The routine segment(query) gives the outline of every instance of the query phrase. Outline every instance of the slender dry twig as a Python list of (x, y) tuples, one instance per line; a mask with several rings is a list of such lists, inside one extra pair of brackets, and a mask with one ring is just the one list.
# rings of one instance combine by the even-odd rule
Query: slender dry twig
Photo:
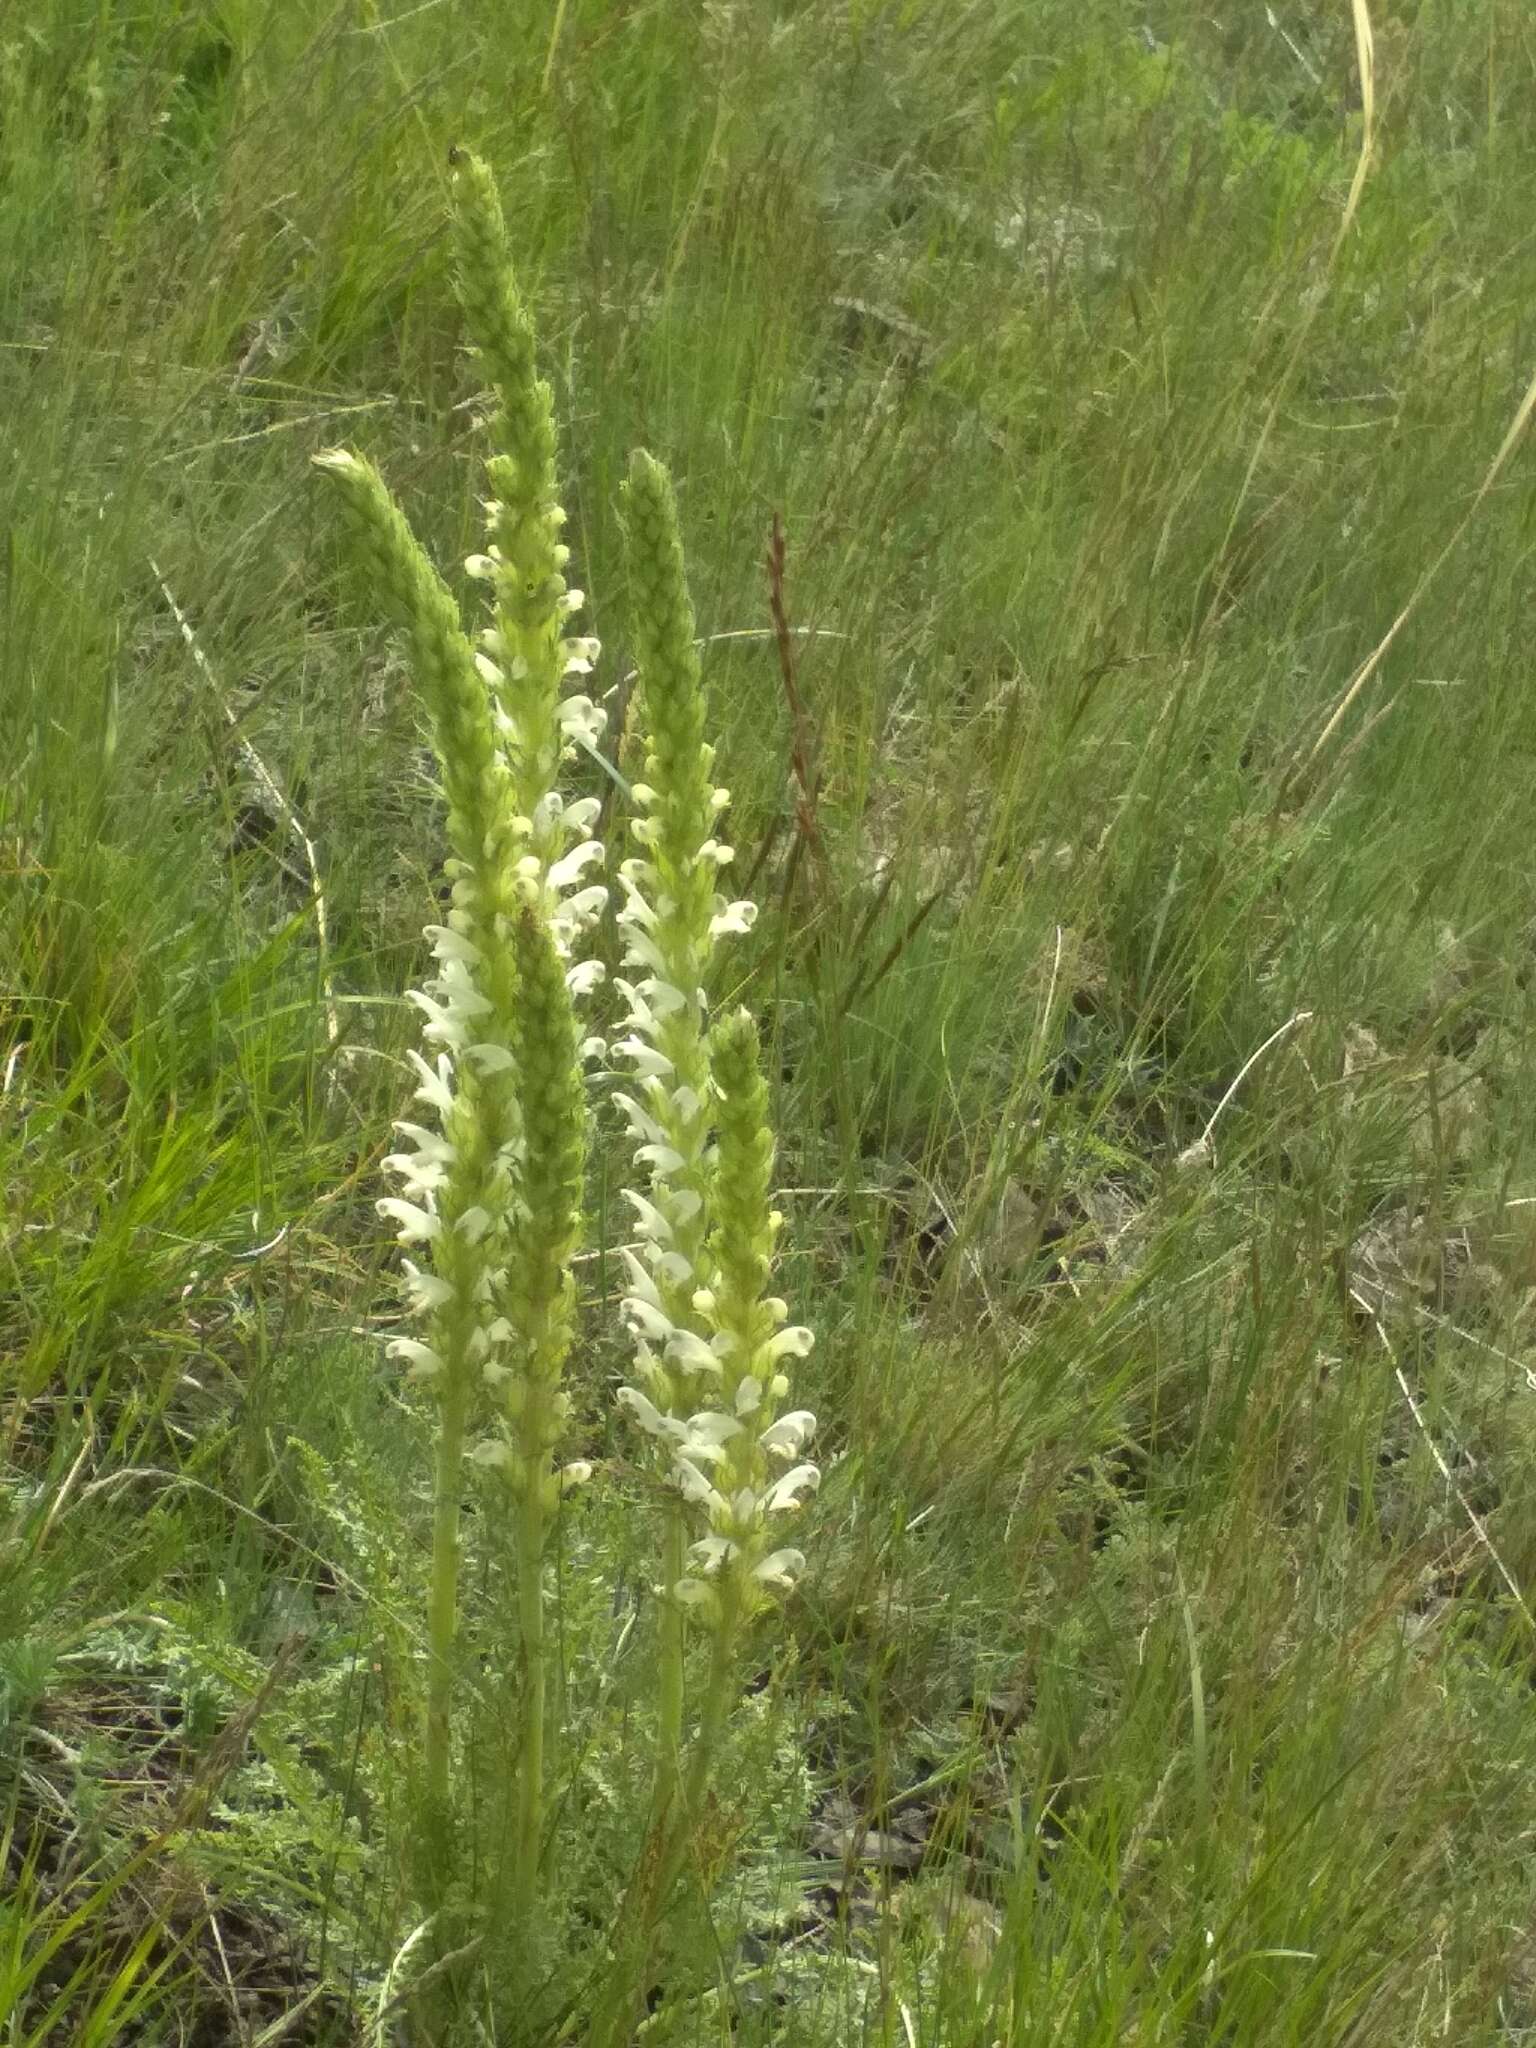
[(1468, 1499), (1439, 1448), (1375, 1310), (1359, 1290), (1350, 1287), (1350, 1296), (1371, 1323), (1392, 1366), (1394, 1376), (1413, 1420), (1424, 1439), (1436, 1466), (1466, 1516), (1475, 1536), (1488, 1555), (1526, 1624), (1536, 1634), (1536, 1622), (1516, 1580), (1494, 1545), (1484, 1522)]
[(1311, 1020), (1314, 1012), (1306, 1010), (1295, 1014), (1266, 1038), (1246, 1060), (1216, 1106), (1199, 1137), (1178, 1155), (1175, 1165), (1185, 1169), (1214, 1163), (1213, 1133), (1219, 1120), (1234, 1098), (1247, 1076), (1266, 1052), (1295, 1029)]
[(893, 941), (872, 971), (854, 979), (840, 1001), (836, 1013), (838, 1018), (845, 1016), (856, 1000), (871, 993), (892, 970), (938, 904), (948, 892), (940, 887), (928, 895)]

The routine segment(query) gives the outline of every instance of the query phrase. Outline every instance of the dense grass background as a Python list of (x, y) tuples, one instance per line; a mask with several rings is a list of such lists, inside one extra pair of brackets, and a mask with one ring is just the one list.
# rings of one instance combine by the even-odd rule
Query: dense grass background
[[(342, 439), (376, 458), (445, 565), (477, 531), (474, 390), (444, 274), (447, 153), (467, 143), (497, 164), (561, 412), (574, 546), (612, 687), (627, 669), (615, 496), (629, 447), (649, 444), (677, 473), (702, 631), (765, 628), (769, 522), (780, 512), (826, 860), (793, 851), (792, 721), (770, 643), (721, 641), (707, 665), (737, 841), (766, 913), (735, 969), (775, 1037), (791, 1295), (822, 1334), (809, 1374), (829, 1465), (789, 1638), (768, 1642), (722, 1795), (717, 1888), (675, 1961), (657, 2039), (844, 2043), (1512, 2043), (1536, 2038), (1533, 1305), (1536, 1301), (1531, 639), (1536, 483), (1521, 449), (1473, 504), (1533, 372), (1536, 27), (1522, 0), (1402, 0), (1375, 24), (1375, 153), (1350, 232), (1337, 236), (1364, 135), (1350, 10), (1316, 0), (1224, 11), (1094, 0), (379, 6), (373, 0), (32, 0), (0, 19), (0, 1168), (4, 1193), (0, 2006), (8, 2044), (395, 2040), (415, 1949), (400, 1871), (419, 1631), (425, 1419), (379, 1362), (395, 1307), (376, 1196), (440, 847), (408, 676), (361, 603), (306, 457)], [(645, 1506), (608, 1404), (621, 1359), (608, 1259), (595, 1258), (578, 1386), (586, 1441), (605, 1468), (562, 1547), (569, 1714), (554, 1996), (574, 2009), (635, 1828), (646, 1716)], [(1335, 704), (1470, 509), (1470, 525), (1328, 745), (1310, 754)], [(494, 1830), (506, 1689), (479, 1673), (476, 1798)], [(1254, 1051), (1288, 1024), (1220, 1111), (1207, 1164), (1180, 1164)], [(594, 1176), (594, 1230), (612, 1244), (618, 1152)], [(504, 1574), (488, 1537), (475, 1598), (493, 1630)], [(323, 950), (296, 816), (314, 846), (326, 904)]]

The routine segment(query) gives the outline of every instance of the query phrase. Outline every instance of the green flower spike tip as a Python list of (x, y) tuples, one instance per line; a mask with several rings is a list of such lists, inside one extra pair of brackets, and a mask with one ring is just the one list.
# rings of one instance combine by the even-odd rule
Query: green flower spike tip
[[(530, 854), (551, 876), (556, 897), (601, 851), (586, 834), (600, 807), (595, 799), (565, 808), (554, 792), (562, 755), (576, 745), (591, 751), (602, 734), (605, 715), (581, 689), (567, 694), (566, 685), (590, 675), (601, 648), (594, 637), (566, 635), (585, 598), (565, 582), (569, 551), (560, 538), (567, 517), (558, 500), (555, 427), (550, 386), (537, 376), (533, 328), (517, 288), (503, 215), (493, 178), (483, 161), (463, 157), (455, 179), (454, 240), (456, 286), (474, 349), (489, 382), (493, 405), (487, 425), (494, 451), (486, 464), (492, 495), (486, 500), (487, 550), (468, 559), (467, 568), (490, 585), (496, 616), (481, 638), (520, 810), (531, 822)], [(556, 901), (548, 906), (558, 930), (562, 911)]]

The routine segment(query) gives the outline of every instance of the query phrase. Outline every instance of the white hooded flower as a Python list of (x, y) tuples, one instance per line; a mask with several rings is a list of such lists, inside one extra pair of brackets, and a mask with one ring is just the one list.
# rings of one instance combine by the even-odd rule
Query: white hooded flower
[(439, 1055), (435, 1066), (430, 1065), (414, 1048), (407, 1051), (407, 1057), (418, 1073), (421, 1085), (415, 1090), (415, 1098), (425, 1102), (445, 1118), (452, 1112), (454, 1101), (452, 1082), (452, 1063), (446, 1053)]
[(396, 1197), (386, 1197), (376, 1201), (375, 1208), (381, 1216), (394, 1221), (399, 1225), (398, 1235), (400, 1243), (429, 1242), (441, 1234), (441, 1222), (434, 1210)]
[(820, 1470), (811, 1463), (802, 1463), (794, 1467), (773, 1484), (763, 1497), (762, 1505), (766, 1513), (786, 1512), (801, 1505), (801, 1493), (816, 1491), (820, 1481)]
[(758, 1440), (761, 1447), (772, 1456), (795, 1457), (814, 1434), (817, 1419), (810, 1411), (800, 1410), (783, 1415), (762, 1432)]
[(406, 1360), (409, 1376), (414, 1379), (429, 1379), (441, 1373), (444, 1362), (438, 1352), (425, 1343), (405, 1337), (398, 1337), (391, 1340), (386, 1347), (386, 1356)]

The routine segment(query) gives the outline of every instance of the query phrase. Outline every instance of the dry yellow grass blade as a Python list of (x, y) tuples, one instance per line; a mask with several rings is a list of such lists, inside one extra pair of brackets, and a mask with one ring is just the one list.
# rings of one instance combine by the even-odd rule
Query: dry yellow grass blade
[(1375, 143), (1375, 46), (1371, 20), (1365, 0), (1351, 0), (1361, 98), (1362, 125), (1359, 150), (1350, 189), (1330, 259), (1330, 268), (1354, 219), (1369, 173)]
[[(1353, 224), (1369, 175), (1375, 152), (1375, 42), (1367, 0), (1351, 0), (1361, 107), (1361, 123), (1359, 145), (1351, 183), (1323, 271), (1323, 285), (1332, 273)], [(1230, 547), (1240, 513), (1250, 494), (1252, 484), (1324, 299), (1321, 284), (1308, 300), (1290, 350), (1274, 386), (1217, 555), (1218, 560)], [(1265, 315), (1277, 301), (1282, 287), (1278, 287)]]

